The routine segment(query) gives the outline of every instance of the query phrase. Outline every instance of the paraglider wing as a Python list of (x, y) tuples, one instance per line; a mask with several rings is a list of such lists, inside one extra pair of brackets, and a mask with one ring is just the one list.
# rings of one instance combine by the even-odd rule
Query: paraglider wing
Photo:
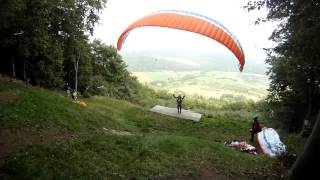
[(226, 29), (223, 25), (212, 19), (208, 17), (198, 14), (189, 12), (181, 11), (160, 11), (151, 14), (140, 19), (136, 21), (126, 28), (123, 32), (118, 39), (117, 45), (117, 49), (120, 50), (126, 39), (130, 31), (138, 27), (149, 26), (153, 26), (164, 27), (183, 30), (200, 34), (210, 38), (217, 41), (226, 47), (235, 55), (238, 60), (240, 65), (239, 70), (242, 71), (245, 63), (245, 58), (244, 53), (241, 46), (239, 42), (236, 37)]

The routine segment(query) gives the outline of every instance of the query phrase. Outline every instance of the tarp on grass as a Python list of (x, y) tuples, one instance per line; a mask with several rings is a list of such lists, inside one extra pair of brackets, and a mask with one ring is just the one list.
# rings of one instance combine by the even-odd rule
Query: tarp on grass
[(257, 136), (257, 140), (261, 149), (263, 153), (268, 155), (272, 157), (274, 157), (278, 156), (282, 154), (286, 151), (286, 147), (284, 143), (280, 140), (280, 137), (278, 133), (272, 128), (263, 128), (261, 132), (259, 132)]
[(183, 119), (186, 119), (194, 121), (199, 122), (202, 116), (202, 114), (198, 113), (188, 110), (182, 109), (182, 113), (181, 114), (177, 113), (177, 108), (171, 108), (158, 105), (157, 105), (153, 107), (150, 111), (158, 113), (165, 115), (166, 115)]
[(231, 140), (233, 141), (228, 141), (224, 143), (226, 146), (231, 147), (240, 151), (249, 153), (257, 155), (258, 153), (257, 154), (257, 149), (253, 146), (249, 144), (245, 141)]

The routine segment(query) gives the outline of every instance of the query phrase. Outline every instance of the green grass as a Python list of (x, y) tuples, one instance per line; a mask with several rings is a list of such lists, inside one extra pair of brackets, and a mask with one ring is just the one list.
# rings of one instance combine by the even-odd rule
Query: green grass
[[(229, 117), (215, 115), (211, 118), (205, 117), (199, 122), (188, 121), (164, 116), (153, 113), (142, 107), (128, 102), (105, 97), (93, 97), (89, 99), (83, 99), (88, 103), (88, 108), (82, 108), (77, 104), (72, 102), (70, 98), (64, 96), (59, 92), (53, 92), (37, 87), (26, 86), (20, 82), (10, 82), (6, 77), (0, 77), (0, 97), (7, 95), (15, 97), (11, 100), (0, 100), (0, 118), (1, 130), (8, 129), (13, 129), (17, 131), (32, 130), (42, 134), (47, 131), (56, 130), (63, 131), (62, 138), (49, 142), (50, 135), (44, 135), (44, 143), (39, 143), (34, 139), (30, 139), (30, 143), (22, 142), (0, 159), (0, 178), (17, 179), (108, 179), (198, 179), (202, 177), (219, 176), (235, 179), (244, 179), (265, 178), (278, 179), (282, 172), (286, 172), (286, 168), (280, 166), (278, 160), (262, 155), (257, 156), (237, 151), (224, 146), (223, 142), (234, 139), (249, 140), (249, 123), (247, 119), (240, 120)], [(109, 134), (103, 131), (102, 128), (112, 129), (131, 132), (133, 136), (121, 136)], [(296, 139), (290, 136), (290, 142), (298, 144)]]

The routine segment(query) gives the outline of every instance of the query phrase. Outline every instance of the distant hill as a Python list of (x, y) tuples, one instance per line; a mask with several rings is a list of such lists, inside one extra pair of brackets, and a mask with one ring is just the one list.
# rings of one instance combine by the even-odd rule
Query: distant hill
[[(164, 71), (203, 71), (201, 72), (212, 71), (238, 72), (238, 64), (235, 60), (233, 56), (219, 55), (215, 55), (203, 53), (193, 53), (176, 50), (170, 51), (162, 51), (157, 52), (147, 51), (128, 53), (123, 53), (122, 55), (124, 60), (128, 66), (128, 70), (134, 72), (141, 72)], [(258, 61), (254, 61), (250, 60), (247, 60), (245, 65), (244, 72), (248, 73), (261, 74), (265, 74), (267, 69), (265, 64)]]
[(265, 98), (267, 94), (267, 90), (269, 82), (267, 76), (258, 74), (247, 73), (233, 72), (209, 71), (205, 72), (195, 71), (182, 72), (172, 71), (160, 71), (158, 72), (133, 72), (140, 82), (147, 84), (154, 89), (159, 90), (166, 90), (171, 93), (178, 92), (182, 92), (188, 96), (195, 95), (193, 94), (201, 95), (205, 97), (209, 97), (218, 98), (229, 96), (234, 100), (239, 100), (250, 99), (256, 101)]

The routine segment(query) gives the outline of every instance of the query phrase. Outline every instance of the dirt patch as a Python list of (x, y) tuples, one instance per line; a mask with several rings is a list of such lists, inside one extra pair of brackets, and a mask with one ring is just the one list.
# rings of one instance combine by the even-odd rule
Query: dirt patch
[(57, 129), (44, 131), (46, 130), (40, 130), (24, 128), (0, 128), (0, 165), (1, 167), (1, 163), (7, 156), (16, 151), (20, 148), (24, 146), (33, 145), (39, 145), (50, 144), (67, 139), (71, 137), (70, 133), (64, 130)]
[(112, 129), (102, 128), (103, 131), (109, 133), (110, 134), (124, 136), (128, 136), (133, 135), (133, 134), (127, 131), (121, 131)]
[(17, 95), (11, 93), (5, 92), (0, 92), (0, 102), (13, 102), (17, 100), (18, 99)]

